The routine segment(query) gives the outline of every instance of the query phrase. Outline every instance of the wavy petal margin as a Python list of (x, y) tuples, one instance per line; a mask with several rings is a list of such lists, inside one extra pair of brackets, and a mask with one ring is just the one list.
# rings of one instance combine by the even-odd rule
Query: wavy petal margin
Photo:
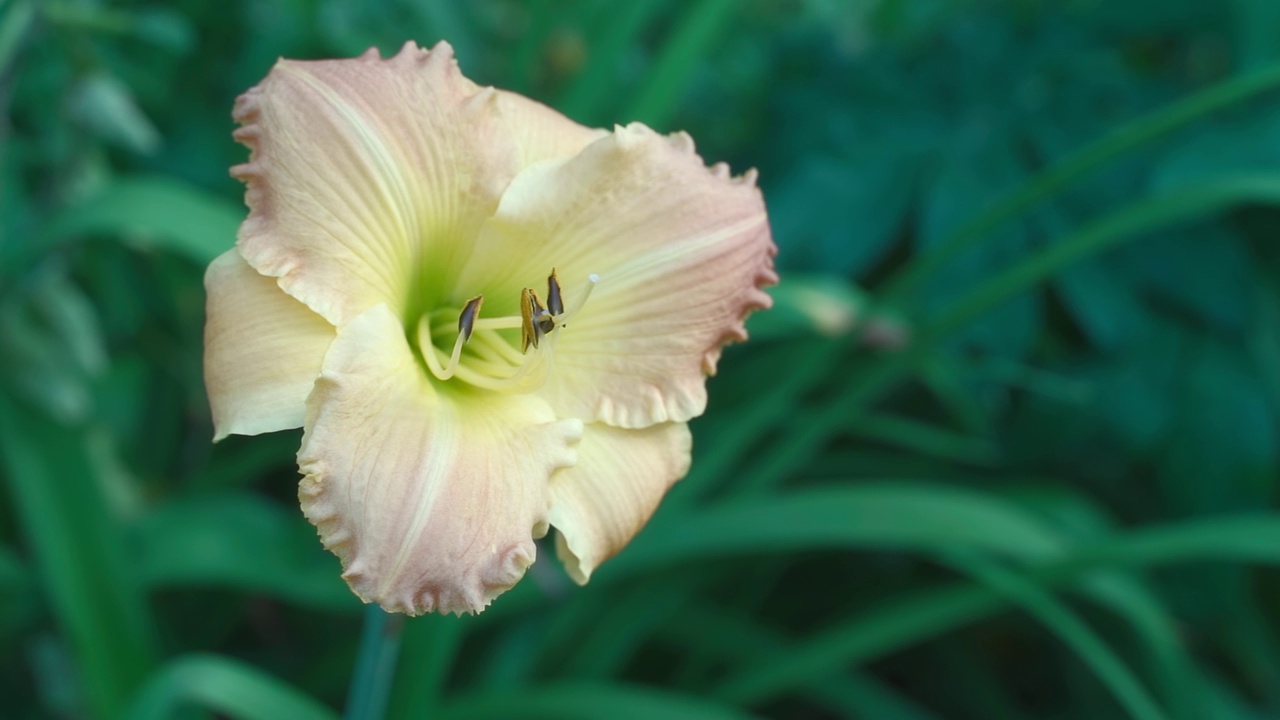
[(575, 446), (582, 433), (581, 421), (558, 421), (544, 402), (532, 396), (446, 395), (431, 387), (406, 342), (399, 320), (386, 305), (377, 305), (342, 328), (325, 358), (323, 371), (309, 400), (305, 434), (298, 458), (303, 477), (298, 490), (304, 514), (318, 527), (324, 545), (341, 558), (344, 578), (358, 596), (391, 612), (476, 613), (519, 580), (536, 555), (533, 539), (546, 534), (550, 474), (577, 462)]
[(552, 477), (550, 522), (557, 530), (557, 554), (572, 579), (579, 584), (586, 584), (595, 569), (627, 545), (648, 520), (669, 488), (689, 471), (692, 439), (686, 423), (664, 423), (641, 430), (626, 430), (599, 424), (587, 424), (578, 451), (580, 461), (573, 467), (560, 470)]
[(734, 179), (723, 164), (707, 169), (686, 134), (663, 136), (635, 123), (597, 141), (572, 158), (530, 166), (513, 180), (495, 215), (484, 227), (462, 283), (482, 288), (495, 313), (513, 313), (510, 288), (536, 284), (554, 266), (566, 292), (584, 287), (587, 276), (598, 273), (599, 281), (589, 301), (558, 340), (555, 371), (544, 394), (561, 415), (632, 429), (663, 422), (684, 422), (703, 413), (706, 404), (705, 375), (713, 374), (724, 343), (745, 340), (744, 320), (752, 310), (770, 307), (772, 299), (760, 289), (777, 281), (772, 259), (776, 253), (754, 171)]
[(499, 120), (497, 91), (479, 88), (460, 74), (450, 46), (443, 42), (428, 52), (409, 42), (396, 56), (383, 60), (374, 49), (353, 60), (279, 61), (265, 79), (238, 99), (232, 116), (242, 125), (233, 136), (251, 149), (250, 162), (232, 168), (232, 175), (246, 183), (250, 214), (239, 231), (238, 246), (246, 261), (261, 273), (278, 278), (282, 288), (339, 328), (368, 308), (383, 301), (401, 314), (411, 302), (430, 301), (451, 287), (449, 281), (470, 254), (470, 242), (519, 168), (521, 150)]

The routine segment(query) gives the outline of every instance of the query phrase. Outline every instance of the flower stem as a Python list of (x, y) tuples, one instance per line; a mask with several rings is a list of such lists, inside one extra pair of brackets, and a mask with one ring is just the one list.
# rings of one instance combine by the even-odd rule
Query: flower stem
[(358, 656), (348, 696), (345, 716), (346, 720), (382, 720), (385, 714), (399, 651), (404, 617), (387, 613), (374, 603), (366, 608), (364, 623)]

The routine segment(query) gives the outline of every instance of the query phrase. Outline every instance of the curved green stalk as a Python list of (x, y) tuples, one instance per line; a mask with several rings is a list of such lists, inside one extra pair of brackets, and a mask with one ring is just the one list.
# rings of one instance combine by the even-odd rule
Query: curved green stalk
[(404, 616), (387, 614), (379, 606), (371, 604), (366, 608), (363, 632), (344, 717), (348, 720), (381, 720), (385, 715), (399, 651)]

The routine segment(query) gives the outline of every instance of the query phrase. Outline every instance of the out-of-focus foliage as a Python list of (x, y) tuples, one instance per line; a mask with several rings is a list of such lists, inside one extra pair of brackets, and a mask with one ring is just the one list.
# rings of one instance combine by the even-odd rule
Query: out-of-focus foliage
[(296, 432), (212, 444), (200, 369), (204, 264), (231, 245), (244, 206), (226, 169), (246, 155), (231, 139), (230, 103), (279, 57), (332, 57), (448, 38), (471, 78), (535, 96), (588, 124), (643, 120), (662, 130), (689, 129), (706, 159), (759, 168), (781, 254), (777, 309), (752, 318), (753, 343), (727, 351), (707, 415), (695, 423), (695, 465), (636, 542), (579, 590), (544, 556), (524, 582), (480, 617), (408, 620), (388, 711), (393, 718), (718, 718), (1249, 719), (1280, 715), (1280, 511), (1280, 212), (1280, 6), (1271, 0), (536, 0), (0, 1), (0, 414), (0, 714), (7, 718), (334, 718), (352, 674), (362, 612), (294, 503)]

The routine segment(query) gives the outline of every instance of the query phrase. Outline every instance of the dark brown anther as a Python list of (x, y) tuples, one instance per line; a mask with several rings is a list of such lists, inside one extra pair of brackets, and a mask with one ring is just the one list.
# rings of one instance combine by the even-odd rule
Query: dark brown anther
[(474, 324), (479, 315), (480, 310), (483, 303), (483, 295), (477, 295), (466, 302), (459, 316), (458, 323), (458, 333), (463, 336), (463, 343), (467, 342), (471, 338), (474, 328)]
[(564, 312), (564, 308), (560, 286), (554, 267), (548, 279), (548, 298), (547, 309), (553, 317), (560, 317)]

